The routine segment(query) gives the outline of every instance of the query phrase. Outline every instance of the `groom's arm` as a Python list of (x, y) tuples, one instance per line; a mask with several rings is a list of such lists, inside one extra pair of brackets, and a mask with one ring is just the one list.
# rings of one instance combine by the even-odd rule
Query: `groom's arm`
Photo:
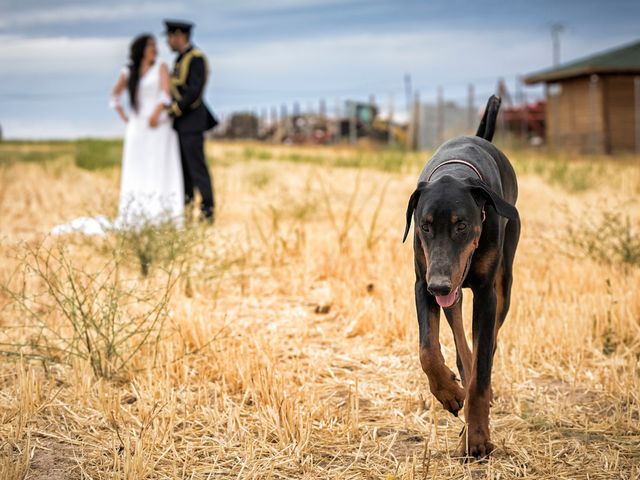
[(172, 114), (176, 117), (180, 117), (184, 112), (188, 111), (189, 107), (202, 96), (206, 81), (206, 67), (203, 57), (197, 56), (191, 59), (189, 72), (179, 100), (174, 100), (170, 109)]

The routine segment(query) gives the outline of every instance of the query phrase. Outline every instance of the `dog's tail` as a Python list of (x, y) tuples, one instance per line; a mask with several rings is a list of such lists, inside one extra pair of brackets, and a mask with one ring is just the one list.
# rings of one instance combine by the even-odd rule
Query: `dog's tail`
[(495, 131), (497, 115), (501, 104), (501, 98), (493, 94), (488, 100), (482, 119), (475, 135), (491, 142)]

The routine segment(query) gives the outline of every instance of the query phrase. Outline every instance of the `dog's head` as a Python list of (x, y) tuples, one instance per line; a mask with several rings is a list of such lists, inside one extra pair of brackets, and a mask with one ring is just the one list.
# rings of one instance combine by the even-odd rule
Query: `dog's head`
[(426, 260), (427, 288), (430, 293), (435, 296), (439, 305), (445, 308), (453, 305), (459, 297), (460, 288), (468, 270), (472, 255), (479, 243), (482, 232), (485, 211), (487, 207), (493, 208), (498, 215), (512, 219), (518, 219), (518, 213), (515, 207), (504, 200), (485, 183), (477, 179), (468, 179), (462, 180), (446, 175), (436, 180), (419, 183), (409, 200), (406, 215), (406, 226), (403, 239), (405, 241), (409, 231), (412, 217), (415, 217), (415, 231)]

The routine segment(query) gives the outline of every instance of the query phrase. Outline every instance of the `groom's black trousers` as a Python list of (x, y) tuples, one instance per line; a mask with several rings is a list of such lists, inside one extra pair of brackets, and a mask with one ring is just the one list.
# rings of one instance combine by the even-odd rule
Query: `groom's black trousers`
[(204, 140), (202, 132), (193, 133), (179, 132), (178, 134), (179, 138), (185, 194), (185, 205), (190, 204), (194, 198), (194, 187), (198, 189), (202, 198), (201, 209), (203, 216), (208, 219), (212, 219), (214, 214), (214, 196), (211, 178), (206, 163), (204, 152)]

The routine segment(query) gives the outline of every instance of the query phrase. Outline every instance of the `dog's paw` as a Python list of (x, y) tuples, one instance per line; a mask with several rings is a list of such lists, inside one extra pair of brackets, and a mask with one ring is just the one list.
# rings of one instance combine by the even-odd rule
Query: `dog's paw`
[(494, 445), (489, 441), (485, 441), (476, 444), (472, 446), (470, 445), (466, 458), (469, 460), (479, 461), (489, 456), (494, 449)]
[(443, 408), (447, 410), (455, 416), (458, 417), (458, 412), (462, 409), (464, 405), (465, 393), (464, 389), (459, 386), (454, 382), (440, 388), (436, 389), (432, 392), (438, 401), (442, 404)]
[(468, 436), (462, 446), (460, 451), (460, 455), (464, 461), (478, 461), (483, 459), (489, 455), (495, 448), (493, 444), (491, 443), (488, 432), (485, 432), (480, 429), (475, 429), (475, 432), (469, 432)]

